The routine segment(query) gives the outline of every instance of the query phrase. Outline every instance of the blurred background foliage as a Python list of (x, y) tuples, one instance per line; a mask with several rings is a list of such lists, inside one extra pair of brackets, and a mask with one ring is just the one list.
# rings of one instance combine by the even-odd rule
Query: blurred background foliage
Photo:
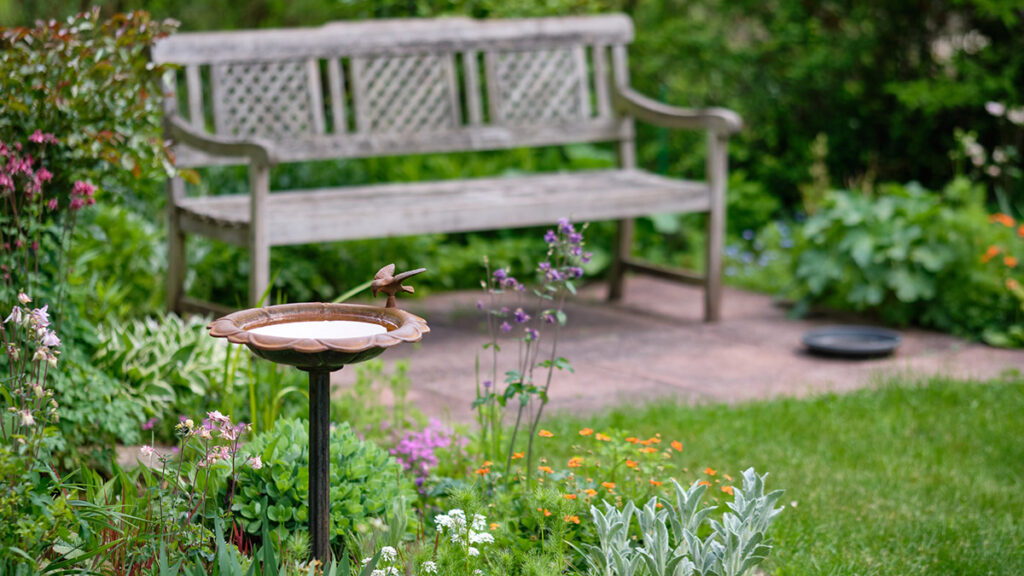
[[(11, 24), (27, 24), (99, 5), (105, 14), (139, 9), (180, 21), (181, 31), (319, 25), (331, 20), (452, 16), (512, 17), (624, 11), (634, 18), (637, 33), (631, 52), (632, 84), (644, 93), (677, 106), (728, 106), (742, 114), (747, 128), (731, 142), (728, 272), (732, 283), (842, 307), (844, 299), (822, 300), (792, 282), (804, 243), (795, 240), (801, 221), (829, 202), (831, 190), (844, 189), (880, 198), (894, 189), (881, 183), (907, 183), (936, 196), (960, 175), (982, 188), (984, 208), (1019, 214), (1024, 180), (1013, 166), (1024, 146), (1024, 125), (985, 109), (991, 101), (1024, 112), (1024, 37), (1019, 32), (1024, 10), (1019, 0), (811, 1), (802, 0), (265, 0), (81, 0), (0, 0), (0, 18)], [(274, 249), (275, 300), (330, 299), (369, 278), (381, 263), (395, 261), (400, 267), (424, 265), (433, 271), (420, 282), (425, 290), (475, 287), (481, 274), (480, 259), (486, 246), (498, 264), (515, 266), (538, 234), (529, 230), (429, 236)], [(610, 146), (586, 145), (528, 150), (339, 161), (278, 167), (273, 174), (275, 188), (452, 178), (610, 166), (615, 161)], [(197, 240), (190, 246), (190, 294), (234, 305), (244, 300), (248, 261), (241, 251)], [(640, 221), (636, 251), (660, 263), (701, 267), (703, 220), (699, 217), (658, 216)], [(704, 162), (702, 136), (641, 126), (638, 148), (642, 166), (670, 175), (701, 176)], [(141, 213), (160, 227), (139, 231), (115, 244), (97, 226), (90, 229), (97, 244), (115, 248), (112, 262), (138, 250), (147, 237), (162, 237), (163, 189), (158, 180), (139, 181), (127, 197), (149, 199)], [(239, 168), (203, 170), (200, 193), (245, 192), (245, 173)], [(588, 240), (596, 255), (593, 274), (607, 262), (614, 228), (608, 223), (593, 226)], [(137, 305), (125, 306), (124, 315), (158, 308), (160, 286), (141, 291), (111, 286), (106, 290), (124, 289)], [(154, 266), (137, 266), (130, 273), (163, 278), (161, 258), (147, 258)], [(967, 140), (992, 152), (984, 161), (964, 151)], [(827, 255), (850, 256), (841, 244), (818, 246)], [(103, 214), (112, 226), (127, 226), (127, 215)], [(971, 259), (951, 263), (953, 267), (978, 265)], [(844, 286), (857, 283), (846, 277), (833, 280)], [(85, 256), (103, 258), (85, 247)], [(1004, 160), (995, 166), (997, 148)]]

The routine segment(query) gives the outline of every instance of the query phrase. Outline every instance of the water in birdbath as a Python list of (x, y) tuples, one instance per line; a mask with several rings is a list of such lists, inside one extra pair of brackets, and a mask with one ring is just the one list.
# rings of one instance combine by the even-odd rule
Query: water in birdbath
[(335, 320), (337, 321), (311, 321), (289, 322), (268, 325), (248, 330), (249, 332), (260, 335), (290, 338), (339, 339), (362, 337), (385, 333), (387, 329), (382, 325), (370, 322)]

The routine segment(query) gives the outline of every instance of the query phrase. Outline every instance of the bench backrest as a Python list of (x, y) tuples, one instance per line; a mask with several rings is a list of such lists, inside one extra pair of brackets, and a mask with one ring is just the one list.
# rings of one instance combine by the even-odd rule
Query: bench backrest
[[(626, 47), (633, 39), (633, 23), (624, 15), (511, 20), (440, 19), (333, 22), (320, 27), (178, 34), (161, 41), (154, 49), (153, 60), (182, 65), (171, 88), (183, 88), (184, 98), (176, 97), (177, 89), (169, 90), (167, 110), (182, 115), (195, 127), (222, 136), (242, 138), (260, 137), (273, 141), (281, 160), (292, 161), (509, 148), (632, 139), (632, 123), (615, 115), (610, 104), (610, 81), (626, 79)], [(176, 150), (178, 165), (184, 167), (231, 163), (189, 149)]]

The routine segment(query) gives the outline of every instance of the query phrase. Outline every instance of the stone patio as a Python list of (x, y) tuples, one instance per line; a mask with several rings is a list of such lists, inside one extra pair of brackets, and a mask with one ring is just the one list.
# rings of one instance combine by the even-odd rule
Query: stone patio
[[(1024, 371), (1024, 352), (997, 349), (936, 333), (918, 330), (903, 330), (904, 344), (889, 358), (854, 361), (813, 357), (802, 350), (801, 335), (810, 328), (837, 323), (837, 318), (787, 319), (785, 310), (775, 304), (770, 296), (731, 289), (725, 291), (723, 321), (709, 326), (701, 321), (701, 289), (643, 277), (632, 277), (628, 282), (625, 299), (616, 305), (604, 302), (605, 286), (599, 283), (585, 288), (577, 302), (566, 308), (569, 324), (560, 337), (559, 354), (569, 359), (576, 374), (556, 373), (550, 395), (552, 412), (587, 413), (626, 403), (637, 404), (664, 400), (689, 404), (731, 402), (852, 390), (874, 384), (887, 376), (941, 374), (964, 378), (991, 379), (1011, 370)], [(403, 357), (411, 358), (409, 374), (412, 382), (408, 400), (427, 414), (459, 422), (471, 422), (475, 385), (474, 362), (486, 338), (482, 314), (476, 308), (478, 292), (445, 293), (418, 300), (408, 299), (401, 305), (429, 320), (432, 331), (418, 347), (399, 347), (383, 356), (387, 363)], [(353, 372), (344, 370), (334, 375), (336, 384), (351, 385)], [(505, 352), (510, 362), (515, 347), (507, 346)]]

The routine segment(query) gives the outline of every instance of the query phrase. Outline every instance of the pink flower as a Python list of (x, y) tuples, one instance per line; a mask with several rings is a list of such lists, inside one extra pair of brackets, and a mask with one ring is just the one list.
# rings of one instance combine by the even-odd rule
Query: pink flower
[(19, 292), (18, 297), (19, 302), (24, 305), (26, 305), (31, 302), (32, 302), (32, 298), (25, 293), (23, 292)]
[(73, 197), (70, 202), (70, 206), (71, 210), (76, 211), (80, 210), (86, 203), (85, 200), (79, 197)]
[(49, 347), (58, 347), (61, 343), (57, 335), (52, 331), (46, 331), (43, 337), (42, 342), (43, 345)]
[(53, 174), (44, 167), (42, 167), (36, 172), (35, 176), (36, 180), (41, 183), (44, 183), (52, 180)]
[(153, 446), (145, 445), (141, 447), (140, 451), (143, 455), (148, 457), (152, 457), (155, 452)]
[(252, 469), (256, 470), (260, 470), (263, 466), (263, 464), (260, 455), (255, 455), (249, 459), (247, 463)]
[(55, 198), (48, 200), (47, 207), (52, 211), (57, 210), (58, 206), (58, 200)]
[(33, 134), (29, 136), (29, 141), (35, 143), (44, 144), (42, 143), (56, 144), (58, 141), (54, 135), (50, 133), (43, 133), (41, 130), (37, 129)]
[(72, 195), (87, 197), (91, 197), (95, 193), (96, 187), (88, 182), (82, 181), (76, 181), (73, 186)]

